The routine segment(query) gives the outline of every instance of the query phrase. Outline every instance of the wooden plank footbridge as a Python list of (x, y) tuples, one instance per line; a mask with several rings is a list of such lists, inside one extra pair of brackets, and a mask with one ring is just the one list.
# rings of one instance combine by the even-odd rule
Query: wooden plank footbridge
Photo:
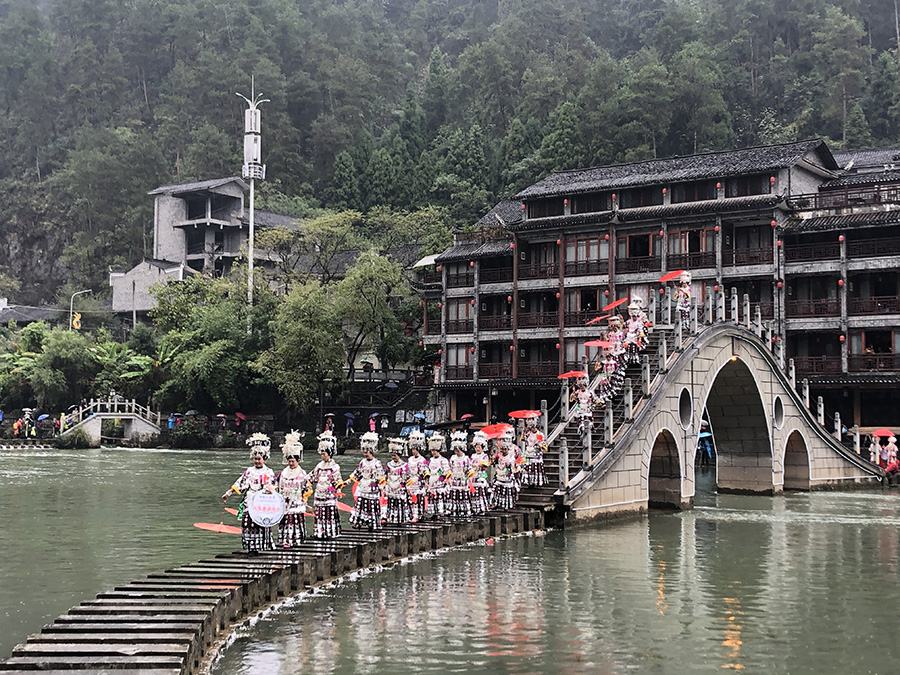
[(250, 556), (245, 553), (225, 554), (168, 570), (117, 587), (75, 607), (15, 648), (11, 657), (0, 662), (0, 675), (31, 671), (60, 675), (97, 675), (123, 671), (143, 675), (193, 675), (207, 668), (218, 644), (242, 621), (283, 598), (351, 573), (418, 554), (448, 548), (491, 537), (544, 529), (544, 511), (520, 509), (494, 512), (466, 521), (449, 519), (389, 527), (374, 532), (351, 530), (332, 540), (309, 540), (300, 546)]

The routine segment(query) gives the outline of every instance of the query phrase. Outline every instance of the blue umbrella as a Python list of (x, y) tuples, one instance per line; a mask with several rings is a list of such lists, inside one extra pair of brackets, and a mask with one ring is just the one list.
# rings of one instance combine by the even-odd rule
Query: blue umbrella
[(42, 421), (50, 417), (50, 415), (48, 414), (43, 414), (38, 417), (38, 421)]
[(344, 416), (351, 419), (355, 419), (355, 415), (352, 413), (348, 412), (344, 414)]
[(418, 412), (414, 414), (413, 417), (417, 419), (425, 419), (426, 417), (424, 413)]

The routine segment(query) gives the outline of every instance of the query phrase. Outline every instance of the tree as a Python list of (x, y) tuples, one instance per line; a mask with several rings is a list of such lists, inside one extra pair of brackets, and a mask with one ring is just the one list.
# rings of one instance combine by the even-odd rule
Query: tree
[(33, 368), (29, 376), (29, 381), (39, 407), (50, 410), (62, 410), (90, 395), (93, 379), (100, 370), (90, 351), (91, 339), (79, 331), (51, 329), (44, 339), (41, 352), (36, 355)]

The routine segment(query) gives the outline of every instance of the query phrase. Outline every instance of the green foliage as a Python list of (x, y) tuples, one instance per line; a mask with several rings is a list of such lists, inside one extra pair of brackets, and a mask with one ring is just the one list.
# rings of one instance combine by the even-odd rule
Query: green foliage
[(67, 433), (56, 437), (55, 442), (57, 446), (62, 449), (86, 449), (91, 447), (90, 439), (84, 429), (78, 428)]
[(169, 431), (168, 437), (170, 446), (175, 448), (192, 449), (209, 447), (211, 444), (211, 438), (204, 424), (194, 416), (182, 418), (181, 424), (176, 425), (173, 429)]

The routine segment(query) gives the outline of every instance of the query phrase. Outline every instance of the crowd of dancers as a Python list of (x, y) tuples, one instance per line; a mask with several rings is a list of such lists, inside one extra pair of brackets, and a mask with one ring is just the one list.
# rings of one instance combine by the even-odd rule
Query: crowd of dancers
[(279, 524), (278, 545), (288, 548), (302, 543), (306, 537), (304, 516), (309, 498), (313, 499), (313, 538), (330, 540), (341, 533), (339, 499), (346, 488), (352, 491), (354, 503), (349, 520), (354, 529), (379, 530), (387, 524), (396, 525), (445, 518), (466, 519), (485, 514), (489, 509), (504, 510), (514, 509), (521, 487), (546, 485), (543, 457), (546, 447), (536, 419), (527, 419), (524, 431), (518, 439), (513, 425), (502, 425), (501, 435), (491, 439), (482, 431), (475, 431), (470, 440), (465, 430), (451, 433), (448, 457), (446, 436), (435, 431), (427, 440), (423, 432), (415, 431), (406, 438), (391, 438), (388, 442), (389, 461), (384, 463), (376, 457), (379, 441), (378, 433), (368, 432), (359, 437), (363, 459), (345, 480), (335, 459), (336, 439), (328, 429), (318, 437), (319, 461), (309, 474), (301, 467), (302, 449), (298, 432), (287, 434), (282, 449), (285, 466), (278, 474), (266, 465), (270, 455), (271, 441), (263, 434), (254, 434), (247, 440), (253, 462), (221, 498), (226, 501), (232, 493), (243, 496), (238, 513), (241, 523), (243, 549), (251, 553), (275, 549), (276, 543), (271, 528), (259, 525), (250, 517), (249, 500), (257, 491), (278, 492), (285, 501), (285, 515)]

